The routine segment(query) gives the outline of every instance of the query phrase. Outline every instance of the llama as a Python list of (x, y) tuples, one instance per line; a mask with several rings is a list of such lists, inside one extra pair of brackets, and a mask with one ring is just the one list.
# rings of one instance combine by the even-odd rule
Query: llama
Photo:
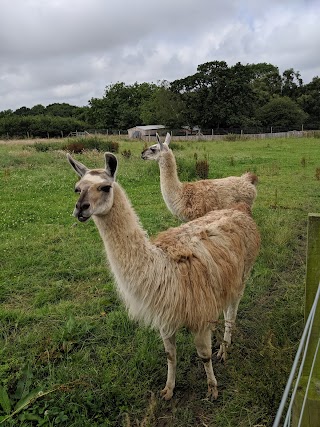
[[(147, 236), (125, 192), (115, 179), (118, 165), (117, 158), (111, 153), (105, 153), (105, 169), (89, 169), (68, 154), (68, 161), (81, 179), (75, 184), (75, 190), (79, 195), (73, 214), (82, 223), (92, 217), (103, 241), (108, 260), (115, 279), (119, 295), (124, 302), (131, 318), (144, 323), (159, 331), (162, 338), (167, 356), (168, 371), (166, 384), (161, 394), (165, 400), (171, 399), (175, 385), (176, 363), (176, 350), (175, 337), (177, 330), (184, 326), (194, 334), (194, 340), (198, 355), (202, 359), (207, 377), (208, 396), (216, 400), (218, 393), (217, 384), (212, 365), (211, 334), (214, 329), (220, 313), (224, 311), (229, 327), (225, 330), (225, 340), (228, 345), (231, 341), (231, 329), (235, 320), (239, 303), (244, 290), (245, 283), (259, 250), (260, 240), (258, 229), (250, 214), (250, 207), (243, 203), (229, 209), (213, 211), (202, 217), (160, 233), (152, 242)], [(225, 349), (222, 345), (220, 353), (222, 358)]]
[(192, 182), (180, 182), (177, 172), (176, 160), (172, 151), (169, 147), (171, 136), (167, 133), (164, 143), (161, 142), (158, 133), (157, 136), (158, 143), (151, 146), (140, 153), (143, 160), (155, 160), (159, 163), (160, 173), (160, 185), (163, 198), (167, 207), (171, 213), (183, 221), (187, 221), (192, 220), (204, 215), (212, 210), (222, 209), (227, 208), (238, 202), (245, 202), (251, 207), (257, 195), (256, 187), (257, 181), (257, 176), (249, 172), (245, 173), (239, 177), (235, 176), (231, 176), (219, 179), (209, 179)]

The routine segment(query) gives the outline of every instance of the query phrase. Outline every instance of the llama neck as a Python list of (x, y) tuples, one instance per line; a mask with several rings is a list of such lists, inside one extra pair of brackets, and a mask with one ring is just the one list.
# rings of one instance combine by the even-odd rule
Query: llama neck
[[(114, 199), (113, 205), (110, 211), (104, 216), (93, 216), (93, 219), (98, 229), (104, 244), (110, 266), (117, 279), (118, 283), (127, 283), (132, 280), (132, 270), (139, 271), (143, 271), (148, 264), (152, 252), (150, 249), (152, 246), (147, 237), (134, 210), (123, 189), (116, 183), (113, 183)], [(138, 264), (142, 264), (140, 270)]]
[(174, 156), (172, 150), (162, 153), (159, 160), (160, 176), (160, 184), (162, 193), (165, 201), (169, 202), (181, 197), (180, 196), (182, 191), (182, 184), (178, 178), (176, 161)]

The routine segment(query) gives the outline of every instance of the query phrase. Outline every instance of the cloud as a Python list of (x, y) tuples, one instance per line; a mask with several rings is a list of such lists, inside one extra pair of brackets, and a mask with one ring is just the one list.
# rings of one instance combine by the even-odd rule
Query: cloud
[(45, 105), (55, 102), (67, 102), (77, 105), (86, 105), (91, 97), (102, 97), (106, 86), (119, 80), (129, 84), (136, 82), (155, 82), (165, 79), (171, 81), (194, 73), (199, 64), (215, 60), (225, 60), (228, 64), (268, 62), (279, 67), (280, 71), (291, 67), (300, 72), (305, 83), (320, 73), (320, 60), (317, 55), (319, 49), (320, 29), (316, 22), (320, 11), (319, 1), (309, 0), (279, 0), (245, 1), (227, 0), (223, 2), (215, 0), (164, 0), (160, 2), (153, 0), (119, 0), (113, 3), (102, 0), (2, 0), (0, 35), (0, 110), (15, 109), (25, 105), (31, 107), (39, 103)]

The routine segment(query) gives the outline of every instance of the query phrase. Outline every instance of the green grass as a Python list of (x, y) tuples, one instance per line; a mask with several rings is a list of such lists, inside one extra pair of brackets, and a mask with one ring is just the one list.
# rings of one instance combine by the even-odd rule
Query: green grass
[[(198, 358), (189, 333), (183, 329), (178, 335), (178, 368), (175, 395), (170, 402), (161, 401), (158, 391), (164, 386), (166, 376), (166, 359), (161, 341), (157, 333), (130, 321), (117, 295), (114, 282), (106, 263), (102, 242), (92, 221), (81, 225), (71, 216), (76, 197), (73, 191), (76, 176), (67, 163), (63, 150), (38, 151), (30, 146), (16, 144), (0, 145), (0, 189), (1, 193), (0, 252), (0, 426), (66, 426), (71, 427), (140, 426), (211, 426), (224, 427), (271, 426), (283, 392), (303, 327), (303, 308), (307, 214), (320, 211), (320, 182), (316, 177), (320, 164), (320, 139), (298, 139), (260, 141), (180, 142), (175, 149), (181, 179), (195, 179), (195, 152), (198, 160), (208, 159), (210, 178), (238, 175), (250, 169), (259, 176), (258, 196), (253, 213), (262, 234), (262, 248), (241, 303), (232, 347), (226, 364), (213, 363), (219, 386), (219, 399), (213, 403), (205, 399), (206, 381), (202, 363)], [(180, 223), (166, 209), (160, 193), (158, 164), (139, 159), (144, 143), (120, 140), (118, 180), (125, 189), (149, 236)], [(74, 156), (91, 167), (101, 167), (104, 156), (96, 151)], [(213, 343), (221, 337), (223, 326), (221, 321)], [(121, 155), (126, 149), (132, 151), (129, 159)]]

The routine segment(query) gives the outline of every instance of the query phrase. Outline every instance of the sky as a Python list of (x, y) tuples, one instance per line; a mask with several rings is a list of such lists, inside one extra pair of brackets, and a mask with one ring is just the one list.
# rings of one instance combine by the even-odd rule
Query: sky
[(278, 66), (280, 73), (289, 68), (299, 71), (304, 83), (308, 83), (315, 76), (320, 76), (320, 0), (110, 0), (0, 0), (0, 111), (11, 109), (15, 110), (23, 106), (30, 108), (38, 104), (67, 103), (78, 106), (86, 106), (91, 98), (103, 98), (106, 86), (120, 82), (129, 84), (148, 82), (171, 81), (194, 74), (199, 64), (212, 61), (226, 61), (228, 65), (266, 62)]

